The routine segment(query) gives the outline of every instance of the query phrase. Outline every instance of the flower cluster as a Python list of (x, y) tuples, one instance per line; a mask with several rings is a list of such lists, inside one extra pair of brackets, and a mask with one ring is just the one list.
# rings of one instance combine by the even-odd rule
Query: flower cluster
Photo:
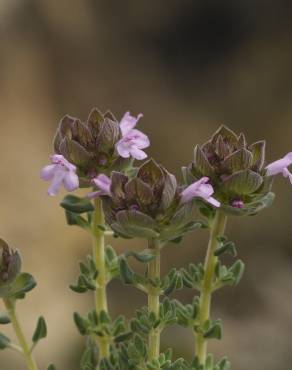
[(41, 173), (41, 177), (47, 181), (53, 181), (49, 191), (49, 195), (55, 195), (63, 184), (66, 190), (72, 191), (79, 187), (89, 187), (93, 178), (102, 173), (109, 174), (114, 170), (118, 171), (123, 170), (129, 166), (132, 158), (140, 160), (146, 158), (147, 156), (143, 149), (147, 148), (150, 144), (148, 137), (140, 131), (134, 128), (138, 121), (142, 116), (140, 113), (136, 119), (127, 112), (119, 123), (110, 111), (103, 114), (96, 109), (92, 109), (87, 121), (83, 123), (78, 119), (67, 115), (61, 119), (54, 141), (55, 154), (51, 158), (52, 164), (44, 168)]
[(119, 172), (112, 172), (111, 179), (102, 174), (94, 180), (96, 185), (100, 190), (95, 194), (103, 197), (104, 203), (104, 208), (107, 222), (116, 233), (126, 237), (148, 237), (164, 239), (165, 240), (170, 238), (175, 239), (181, 236), (191, 224), (189, 224), (192, 206), (192, 200), (196, 197), (202, 198), (216, 207), (220, 206), (219, 202), (212, 198), (213, 190), (212, 186), (208, 182), (208, 178), (201, 179), (183, 190), (183, 188), (178, 186), (175, 176), (167, 171), (164, 167), (158, 164), (151, 158), (139, 168), (135, 176), (131, 178)]
[(265, 141), (259, 141), (250, 145), (247, 144), (244, 134), (237, 135), (231, 130), (225, 126), (221, 126), (210, 139), (205, 144), (196, 146), (194, 152), (194, 161), (187, 167), (183, 168), (184, 176), (187, 183), (191, 183), (204, 176), (208, 177), (214, 189), (216, 199), (220, 200), (222, 209), (228, 213), (239, 214), (254, 214), (269, 205), (273, 199), (273, 195), (271, 191), (273, 176), (281, 172), (286, 176), (292, 177), (287, 168), (292, 162), (292, 157), (291, 153), (282, 159), (271, 164), (265, 168)]

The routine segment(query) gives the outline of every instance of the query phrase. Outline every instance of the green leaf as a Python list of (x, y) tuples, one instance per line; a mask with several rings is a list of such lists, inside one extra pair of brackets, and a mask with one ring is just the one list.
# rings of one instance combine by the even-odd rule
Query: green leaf
[(89, 222), (81, 216), (75, 213), (66, 210), (65, 213), (67, 224), (71, 226), (78, 226), (86, 230), (88, 230), (90, 227)]
[(125, 253), (125, 257), (127, 257), (131, 256), (135, 258), (138, 261), (143, 263), (147, 263), (155, 259), (155, 255), (151, 250), (147, 249), (143, 250), (145, 251), (140, 252), (128, 251)]
[(56, 370), (56, 369), (55, 365), (51, 364), (50, 364), (47, 369), (48, 370)]
[(65, 196), (61, 203), (60, 202), (61, 207), (70, 212), (80, 214), (94, 211), (94, 208), (91, 202), (88, 198), (81, 198), (77, 196), (73, 195), (69, 195)]
[(0, 324), (2, 324), (2, 325), (11, 323), (11, 321), (9, 315), (5, 313), (0, 313)]
[(216, 249), (214, 253), (215, 256), (219, 256), (225, 253), (232, 255), (230, 256), (236, 257), (237, 254), (236, 249), (234, 242), (228, 241), (230, 242), (225, 243), (221, 246)]
[(10, 339), (4, 335), (5, 334), (0, 333), (0, 350), (2, 350), (8, 347), (9, 347), (10, 341)]
[(74, 311), (73, 317), (75, 324), (81, 335), (86, 335), (87, 333), (87, 322), (79, 313), (75, 312)]
[(40, 316), (42, 317), (39, 317), (36, 328), (33, 335), (32, 340), (35, 344), (36, 343), (41, 339), (46, 337), (47, 335), (47, 328), (46, 323), (44, 317)]
[(234, 280), (234, 285), (237, 285), (240, 281), (243, 275), (245, 268), (244, 264), (240, 259), (233, 264), (229, 270), (229, 272), (233, 274)]
[(14, 281), (10, 289), (9, 296), (17, 299), (19, 298), (23, 298), (25, 294), (33, 289), (34, 289), (37, 284), (35, 280), (31, 274), (27, 273), (20, 273)]
[(125, 258), (123, 257), (121, 257), (119, 261), (119, 267), (122, 281), (126, 284), (132, 284), (134, 280), (134, 273), (132, 269), (129, 266)]
[(204, 338), (212, 339), (211, 338), (217, 339), (221, 339), (222, 337), (222, 324), (220, 320), (215, 320), (217, 321), (214, 321), (209, 324), (209, 328), (205, 331), (204, 332)]

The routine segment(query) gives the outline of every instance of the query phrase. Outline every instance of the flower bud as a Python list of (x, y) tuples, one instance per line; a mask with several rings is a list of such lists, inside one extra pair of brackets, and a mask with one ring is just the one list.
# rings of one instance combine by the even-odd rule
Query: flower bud
[(0, 239), (0, 287), (7, 286), (13, 282), (20, 272), (21, 266), (21, 259), (19, 254), (17, 250), (12, 250), (4, 240)]
[(119, 172), (113, 172), (111, 178), (110, 190), (108, 194), (102, 196), (104, 203), (104, 209), (107, 222), (117, 234), (126, 237), (158, 238), (162, 240), (173, 240), (178, 238), (188, 231), (189, 221), (191, 214), (192, 206), (192, 202), (185, 203), (181, 202), (181, 194), (182, 190), (178, 186), (175, 176), (169, 173), (165, 168), (158, 164), (151, 158), (139, 168), (135, 176), (131, 178)]
[(221, 208), (228, 213), (240, 215), (247, 214), (255, 214), (260, 210), (270, 205), (274, 197), (273, 193), (270, 192), (273, 178), (266, 176), (266, 170), (264, 166), (265, 160), (265, 141), (259, 141), (250, 145), (247, 144), (244, 134), (237, 135), (231, 130), (225, 126), (221, 126), (206, 144), (196, 146), (194, 152), (194, 160), (188, 167), (183, 169), (185, 180), (189, 184), (204, 176), (208, 177), (211, 184), (214, 190), (214, 197), (221, 202)]
[(59, 125), (54, 141), (54, 148), (56, 153), (62, 155), (71, 163), (77, 167), (77, 173), (80, 179), (81, 186), (90, 186), (90, 179), (99, 173), (109, 173), (113, 170), (121, 170), (129, 164), (130, 160), (120, 157), (116, 149), (116, 145), (122, 137), (122, 135), (119, 123), (113, 115), (109, 112), (102, 114), (96, 109), (92, 109), (86, 122), (82, 123), (79, 119), (68, 116), (63, 117)]

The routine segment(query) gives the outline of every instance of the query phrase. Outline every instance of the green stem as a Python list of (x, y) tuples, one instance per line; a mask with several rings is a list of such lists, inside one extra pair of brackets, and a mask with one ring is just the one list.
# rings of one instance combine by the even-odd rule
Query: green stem
[[(105, 241), (104, 232), (97, 226), (100, 225), (105, 226), (104, 214), (102, 205), (102, 201), (97, 197), (95, 200), (95, 209), (92, 226), (93, 244), (93, 254), (96, 265), (98, 271), (98, 275), (96, 280), (95, 301), (95, 306), (97, 314), (99, 315), (101, 311), (108, 312), (107, 296), (106, 289), (107, 281), (106, 276), (105, 253)], [(105, 336), (103, 337), (98, 337), (98, 341), (100, 353), (100, 358), (108, 358), (109, 354), (110, 338)]]
[(35, 361), (32, 355), (31, 351), (24, 335), (15, 310), (15, 302), (11, 300), (8, 298), (3, 299), (6, 308), (12, 323), (14, 330), (19, 342), (19, 344), (22, 349), (23, 355), (25, 359), (27, 366), (28, 370), (36, 370), (38, 369)]
[[(212, 288), (214, 280), (215, 267), (218, 259), (214, 254), (218, 243), (217, 237), (224, 235), (225, 228), (226, 224), (226, 215), (218, 210), (212, 224), (211, 229), (207, 252), (205, 260), (205, 272), (201, 290), (200, 303), (199, 313), (198, 318), (198, 323), (201, 329), (203, 327), (205, 322), (210, 318), (210, 310), (212, 294)], [(202, 333), (195, 333), (196, 345), (196, 354), (199, 360), (200, 364), (205, 365), (207, 354), (207, 340)]]
[[(153, 239), (148, 241), (148, 247), (155, 255), (155, 259), (154, 259), (148, 263), (148, 275), (150, 279), (155, 280), (160, 279), (160, 246), (158, 240)], [(160, 351), (160, 328), (155, 328), (157, 329), (152, 329), (149, 335), (149, 350), (148, 359), (151, 360), (159, 357)], [(150, 287), (148, 294), (148, 304), (149, 312), (153, 312), (157, 319), (159, 316), (159, 308), (160, 298), (159, 300), (160, 295), (156, 288)]]

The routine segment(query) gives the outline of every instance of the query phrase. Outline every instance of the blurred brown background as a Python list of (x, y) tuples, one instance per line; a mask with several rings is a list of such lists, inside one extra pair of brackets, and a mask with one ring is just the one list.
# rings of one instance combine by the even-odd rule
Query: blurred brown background
[[(62, 210), (57, 206), (62, 196), (53, 199), (46, 196), (47, 185), (39, 179), (39, 170), (47, 161), (52, 149), (51, 141), (59, 119), (66, 113), (85, 119), (94, 105), (102, 110), (111, 109), (119, 118), (128, 109), (134, 114), (145, 113), (140, 128), (152, 137), (150, 153), (176, 174), (180, 175), (180, 167), (192, 161), (194, 143), (203, 143), (222, 122), (235, 130), (246, 132), (249, 142), (264, 138), (268, 141), (267, 153), (269, 162), (292, 150), (292, 113), (291, 98), (292, 92), (291, 1), (248, 0), (228, 1), (189, 0), (180, 1), (42, 0), (1, 0), (0, 5), (0, 94), (1, 134), (0, 139), (1, 189), (0, 235), (22, 250), (24, 269), (34, 274), (39, 285), (18, 308), (28, 336), (39, 314), (45, 315), (49, 325), (49, 336), (37, 348), (36, 355), (43, 369), (52, 360), (63, 370), (77, 370), (83, 343), (72, 324), (72, 311), (79, 310), (84, 313), (92, 307), (91, 296), (76, 295), (67, 288), (77, 275), (77, 261), (90, 251), (90, 241), (80, 230), (66, 226)], [(210, 347), (218, 357), (227, 353), (235, 370), (259, 369), (272, 370), (290, 370), (292, 358), (292, 240), (291, 223), (292, 189), (287, 180), (279, 178), (275, 185), (277, 196), (274, 206), (254, 218), (230, 219), (227, 234), (237, 242), (241, 258), (246, 262), (247, 271), (238, 289), (226, 288), (214, 296), (213, 316), (224, 320), (224, 337), (222, 342), (213, 341)], [(164, 273), (172, 266), (182, 266), (190, 260), (197, 261), (203, 257), (207, 236), (206, 232), (200, 231), (187, 236), (180, 247), (170, 246), (164, 253)], [(112, 315), (121, 311), (130, 316), (136, 305), (145, 303), (145, 297), (133, 289), (123, 287), (115, 281), (109, 288)], [(190, 357), (193, 344), (191, 333), (175, 326), (163, 336), (164, 345), (174, 346), (176, 353)], [(0, 352), (0, 370), (25, 370), (21, 357), (8, 351)], [(112, 242), (120, 252), (128, 248), (143, 247), (140, 243), (117, 240)], [(188, 291), (177, 295), (186, 302), (191, 301), (192, 293)]]

